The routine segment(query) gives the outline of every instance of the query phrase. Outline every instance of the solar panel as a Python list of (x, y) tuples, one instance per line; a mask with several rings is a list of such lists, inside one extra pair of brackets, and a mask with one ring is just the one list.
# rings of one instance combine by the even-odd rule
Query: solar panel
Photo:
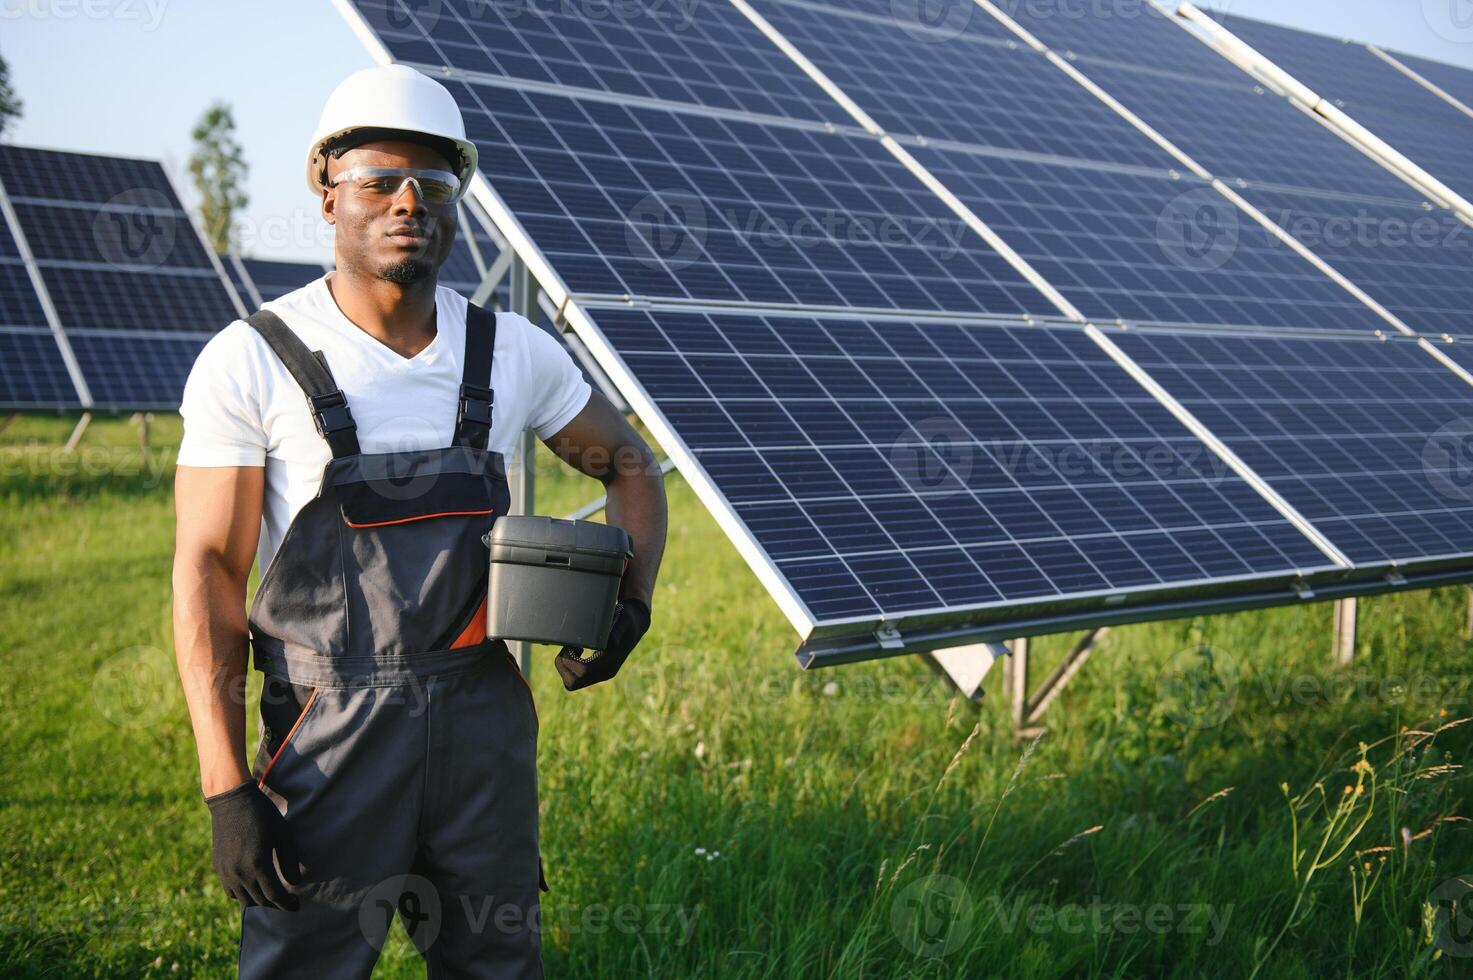
[(1170, 323), (1375, 331), (1386, 322), (1244, 215), (1206, 183), (1192, 178), (1039, 163), (928, 147), (913, 150), (918, 160), (1007, 241), (1086, 316), (1095, 319)]
[(923, 0), (832, 0), (825, 4), (807, 3), (802, 0), (789, 0), (795, 6), (822, 6), (826, 9), (839, 8), (859, 16), (868, 16), (883, 28), (897, 29), (927, 37), (945, 36), (979, 40), (1007, 41), (1012, 36), (982, 8), (975, 4), (932, 5)]
[(49, 330), (24, 332), (5, 330), (0, 332), (0, 410), (77, 407), (78, 397), (54, 338)]
[[(1086, 59), (1076, 67), (1213, 174), (1223, 178), (1332, 190), (1344, 196), (1357, 195), (1399, 200), (1420, 200), (1420, 196), (1405, 182), (1277, 95), (1255, 88), (1248, 76), (1239, 72), (1240, 81), (1233, 84), (1176, 79), (1166, 83), (1158, 76)], [(1201, 44), (1206, 55), (1227, 61)], [(1166, 24), (1163, 29), (1181, 31)]]
[(68, 338), (89, 387), (96, 408), (124, 410), (151, 409), (173, 411), (179, 407), (188, 373), (209, 338), (200, 336), (123, 336), (112, 332), (68, 331)]
[(354, 0), (353, 5), (397, 61), (426, 66), (453, 65), (466, 71), (629, 96), (817, 121), (842, 119), (842, 111), (730, 3), (668, 3), (663, 0), (630, 0), (616, 4), (435, 4), (422, 10), (394, 0)]
[[(998, 635), (1015, 624), (1100, 619), (1108, 609), (1208, 608), (1224, 601), (1280, 602), (1304, 581), (1337, 587), (1352, 569), (1275, 495), (1239, 476), (1080, 325), (1021, 323), (1023, 314), (1057, 318), (1060, 312), (875, 138), (847, 121), (723, 5), (696, 13), (694, 33), (679, 37), (657, 17), (590, 32), (584, 12), (509, 18), (494, 10), (471, 23), (447, 5), (371, 24), (393, 57), (446, 73), (482, 156), (482, 173), (520, 249), (529, 243), (569, 292), (568, 315), (788, 612), (810, 645), (900, 626), (911, 648), (942, 635)], [(963, 14), (881, 0), (855, 0), (842, 10), (801, 0), (755, 0), (758, 10), (1090, 318), (1190, 327), (1182, 334), (1268, 343), (1280, 333), (1305, 346), (1385, 330), (1386, 322), (1201, 181), (1169, 171), (1173, 162), (1045, 59), (1016, 45), (980, 5), (960, 4)], [(1164, 86), (1191, 56), (1174, 35), (1144, 58)], [(689, 59), (720, 24), (729, 42), (696, 70)], [(1398, 521), (1414, 560), (1431, 554), (1419, 524)], [(706, 89), (706, 71), (733, 73), (723, 102)], [(1463, 383), (1436, 360), (1406, 344), (1426, 369)], [(1231, 78), (1203, 47), (1204, 77)], [(1388, 186), (1374, 166), (1356, 175), (1368, 187)], [(1359, 162), (1336, 142), (1326, 159)], [(1383, 203), (1414, 207), (1404, 189)]]
[(779, 0), (757, 0), (754, 7), (890, 134), (912, 134), (1003, 149), (1162, 168), (1172, 165), (1171, 159), (1104, 104), (1084, 94), (1073, 81), (1034, 50), (1009, 42), (978, 39), (912, 23), (909, 30), (896, 30), (894, 18), (880, 20), (823, 6)]
[(483, 152), (481, 171), (575, 293), (674, 299), (891, 309), (976, 311), (1006, 315), (1054, 311), (1018, 274), (869, 135), (785, 127), (484, 86), (454, 85), (470, 134)]
[(1229, 30), (1321, 96), (1339, 103), (1350, 116), (1464, 197), (1473, 197), (1473, 128), (1468, 117), (1360, 45), (1239, 17), (1224, 17), (1223, 22)]
[(1444, 209), (1410, 203), (1342, 199), (1304, 191), (1254, 186), (1239, 190), (1244, 197), (1416, 331), (1432, 334), (1473, 335), (1473, 230)]
[(1168, 20), (1169, 16), (1146, 2), (1134, 3), (1087, 4), (1072, 0), (995, 0), (998, 8), (1055, 52), (1120, 62), (1156, 73), (1163, 88), (1173, 81), (1159, 78), (1159, 72), (1181, 77), (1237, 83), (1240, 71)]
[(140, 196), (155, 194), (177, 203), (174, 191), (160, 164), (150, 160), (59, 151), (6, 144), (0, 152), (0, 180), (12, 198), (25, 197), (65, 202), (104, 204), (124, 194)]
[(0, 326), (31, 326), (44, 327), (48, 326), (43, 308), (25, 267), (17, 260), (0, 259)]
[(19, 262), (20, 258), (19, 248), (6, 222), (0, 222), (0, 262), (12, 261)]
[(1115, 341), (1356, 564), (1405, 563), (1473, 553), (1473, 493), (1453, 494), (1440, 484), (1435, 462), (1439, 438), (1454, 446), (1450, 432), (1466, 425), (1473, 388), (1406, 338), (1193, 336), (1131, 332), (1111, 335)]
[(233, 252), (221, 258), (226, 275), (244, 306), (253, 309), (259, 305), (259, 298), (254, 291), (254, 284), (250, 282), (240, 255)]
[(208, 332), (211, 324), (227, 325), (240, 315), (224, 290), (221, 279), (204, 272), (194, 275), (146, 275), (126, 270), (53, 266), (42, 269), (52, 300), (65, 326), (105, 329), (164, 330), (197, 333)]
[[(1132, 52), (1161, 50), (1163, 38), (1198, 46), (1205, 56), (1230, 64), (1181, 29), (1154, 15), (1128, 19), (1080, 10), (1062, 20), (1075, 28), (1061, 32), (1058, 20), (1025, 3), (1018, 12), (1024, 25), (1057, 42), (1061, 33), (1072, 39), (1096, 38), (1076, 67), (1206, 169), (1234, 184), (1244, 198), (1414, 328), (1430, 332), (1463, 333), (1473, 301), (1473, 281), (1468, 278), (1470, 230), (1447, 211), (1426, 206), (1407, 184), (1278, 96), (1265, 93), (1234, 67), (1237, 79), (1224, 81), (1171, 76), (1095, 57), (1112, 53), (1107, 38)], [(1211, 257), (1211, 231), (1227, 225), (1230, 238), (1250, 228), (1257, 246), (1282, 254), (1288, 250), (1235, 211), (1214, 203), (1209, 196), (1203, 198), (1201, 245)], [(1315, 300), (1323, 325), (1336, 325), (1338, 316), (1358, 305), (1345, 297)], [(1059, 262), (1048, 253), (1073, 255), (1067, 245), (1049, 240), (1036, 263), (1044, 273)], [(1385, 329), (1384, 325), (1357, 312), (1350, 321), (1358, 328)]]
[(1167, 587), (1225, 577), (1280, 576), (1329, 564), (1314, 546), (1208, 452), (1076, 327), (983, 326), (958, 322), (599, 309), (597, 324), (753, 537), (818, 621)]
[(1430, 59), (1393, 51), (1388, 53), (1397, 61), (1418, 74), (1466, 107), (1473, 110), (1473, 69), (1451, 65)]
[(1419, 115), (1430, 119), (1457, 122), (1467, 119), (1359, 43), (1234, 15), (1214, 17), (1228, 30), (1323, 97), (1337, 101), (1353, 115), (1370, 108), (1386, 109), (1404, 115)]
[[(0, 145), (0, 178), (58, 318), (98, 407), (176, 407), (183, 383), (175, 384), (180, 351), (198, 350), (208, 336), (240, 315), (227, 287), (162, 169), (157, 162)], [(6, 322), (46, 323), (18, 265), (5, 260), (0, 266), (0, 294), (6, 305)], [(82, 347), (105, 355), (83, 356)], [(98, 373), (95, 389), (87, 371)], [(36, 369), (46, 376), (55, 366)]]
[(43, 267), (51, 260), (147, 273), (164, 268), (192, 269), (215, 275), (203, 245), (185, 216), (160, 197), (156, 202), (143, 195), (126, 195), (122, 203), (107, 204), (35, 202), (28, 198), (12, 195), (15, 211), (33, 255)]
[(324, 275), (326, 270), (322, 264), (317, 263), (249, 258), (243, 258), (242, 263), (263, 302), (279, 298), (287, 293), (302, 287)]

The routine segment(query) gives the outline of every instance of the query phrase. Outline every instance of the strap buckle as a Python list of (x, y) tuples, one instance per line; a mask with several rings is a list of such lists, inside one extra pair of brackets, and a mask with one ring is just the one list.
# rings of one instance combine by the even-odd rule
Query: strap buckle
[(356, 427), (344, 395), (340, 389), (326, 394), (309, 396), (313, 409), (313, 417), (318, 432), (326, 439), (330, 434)]
[(494, 404), (494, 394), (491, 388), (463, 382), (460, 387), (459, 412), (460, 420), (484, 426), (489, 429), (492, 425)]

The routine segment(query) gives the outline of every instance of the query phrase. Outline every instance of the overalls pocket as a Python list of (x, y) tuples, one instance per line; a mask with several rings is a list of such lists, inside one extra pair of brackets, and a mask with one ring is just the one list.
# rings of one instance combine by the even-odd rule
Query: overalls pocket
[(261, 737), (257, 758), (257, 784), (264, 789), (268, 777), (295, 736), (318, 699), (319, 688), (295, 684), (275, 675), (266, 674), (264, 680), (260, 703)]
[(484, 478), (477, 474), (441, 472), (400, 482), (385, 479), (340, 484), (337, 488), (343, 519), (348, 526), (360, 529), (375, 528), (445, 517), (488, 515), (494, 512), (490, 491)]
[(510, 501), (479, 468), (449, 454), (445, 458), (361, 464), (353, 478), (336, 481), (335, 490), (343, 522), (340, 545), (346, 570), (343, 596), (348, 614), (348, 655), (356, 657), (394, 657), (475, 644), (484, 640), (484, 603), (489, 567), (488, 552), (481, 539)]

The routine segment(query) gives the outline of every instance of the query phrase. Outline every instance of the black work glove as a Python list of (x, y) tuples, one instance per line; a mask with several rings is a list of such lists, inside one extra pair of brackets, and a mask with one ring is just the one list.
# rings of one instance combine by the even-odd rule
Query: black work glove
[[(226, 892), (244, 908), (257, 905), (293, 911), (299, 908), (299, 898), (288, 891), (282, 881), (282, 875), (293, 885), (302, 883), (297, 852), (289, 824), (252, 778), (228, 791), (204, 798), (211, 811), (214, 867)], [(281, 864), (280, 876), (273, 864), (273, 851)]]
[(631, 597), (620, 602), (615, 609), (606, 648), (584, 659), (582, 647), (565, 646), (556, 658), (555, 665), (568, 691), (574, 691), (612, 678), (649, 628), (651, 612), (649, 606), (639, 599)]

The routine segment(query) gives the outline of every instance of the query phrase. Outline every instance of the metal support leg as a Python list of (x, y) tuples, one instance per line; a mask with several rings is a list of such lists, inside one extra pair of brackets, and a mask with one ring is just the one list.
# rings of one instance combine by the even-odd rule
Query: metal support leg
[[(503, 279), (510, 273), (513, 263), (517, 261), (513, 250), (507, 245), (482, 275), (482, 280), (470, 298), (471, 302), (481, 306), (486, 306)], [(519, 312), (536, 322), (531, 312), (515, 309), (515, 312)]]
[(1467, 620), (1465, 624), (1465, 638), (1473, 639), (1473, 587), (1469, 588), (1469, 600), (1467, 616)]
[(149, 454), (149, 427), (154, 415), (150, 412), (140, 412), (132, 414), (131, 421), (138, 427), (140, 452), (145, 457)]
[(1014, 639), (1009, 645), (1013, 653), (1006, 662), (1004, 685), (1009, 700), (1010, 712), (1016, 735), (1020, 737), (1031, 737), (1043, 732), (1044, 728), (1039, 724), (1047, 710), (1068, 684), (1082, 669), (1093, 651), (1109, 632), (1108, 626), (1087, 632), (1076, 644), (1065, 658), (1031, 696), (1028, 692), (1029, 656), (1029, 644), (1026, 638)]
[(1083, 667), (1093, 650), (1109, 631), (1106, 626), (1088, 632), (1075, 646), (1067, 656), (1043, 683), (1036, 694), (1030, 699), (1026, 720), (1027, 725), (1036, 724), (1056, 698)]
[(75, 449), (92, 418), (90, 411), (84, 411), (73, 430), (64, 448), (64, 452), (71, 453)]
[[(516, 460), (511, 476), (512, 506), (514, 514), (527, 515), (535, 513), (535, 473), (537, 440), (533, 432), (525, 429), (520, 435)], [(537, 300), (537, 286), (525, 264), (513, 254), (509, 264), (511, 310), (532, 319), (535, 315)], [(524, 641), (513, 641), (509, 647), (525, 677), (530, 681), (532, 661), (532, 645)]]
[(1029, 668), (1029, 642), (1026, 637), (1014, 639), (1010, 643), (1011, 655), (1005, 664), (1004, 685), (1009, 703), (1011, 716), (1015, 731), (1021, 731), (1025, 725), (1027, 712), (1027, 691)]
[(1336, 600), (1334, 611), (1334, 655), (1336, 663), (1341, 666), (1346, 666), (1353, 662), (1356, 643), (1358, 602), (1356, 598)]

